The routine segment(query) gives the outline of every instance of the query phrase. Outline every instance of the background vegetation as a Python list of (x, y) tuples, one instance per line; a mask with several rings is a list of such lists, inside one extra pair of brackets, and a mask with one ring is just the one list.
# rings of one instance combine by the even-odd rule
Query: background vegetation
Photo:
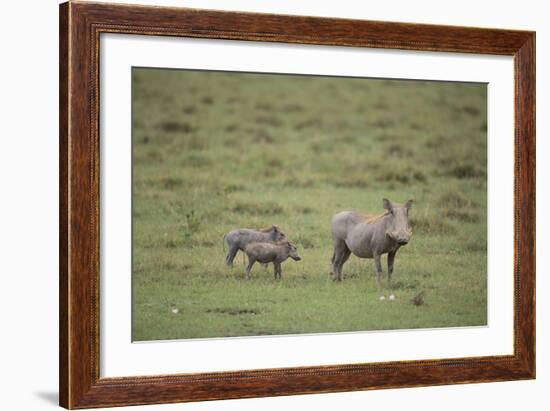
[[(487, 320), (486, 209), (487, 203), (486, 86), (480, 84), (185, 71), (149, 69), (133, 69), (133, 340), (237, 336), (484, 325)], [(328, 277), (331, 252), (330, 216), (346, 208), (381, 213), (383, 196), (400, 203), (414, 197), (412, 242), (397, 253), (393, 290), (396, 300), (378, 301), (372, 261), (351, 257), (344, 267), (345, 281), (336, 284)], [(224, 265), (223, 235), (237, 227), (259, 228), (277, 224), (298, 247), (302, 262), (285, 261), (282, 281), (275, 281), (272, 272), (255, 265), (252, 279), (247, 281), (240, 253), (232, 271)]]

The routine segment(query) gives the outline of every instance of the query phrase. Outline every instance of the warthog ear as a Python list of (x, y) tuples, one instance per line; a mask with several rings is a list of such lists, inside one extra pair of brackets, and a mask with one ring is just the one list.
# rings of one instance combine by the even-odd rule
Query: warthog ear
[(413, 199), (409, 199), (405, 204), (406, 205), (404, 205), (408, 212), (411, 209), (414, 201)]
[(383, 200), (383, 208), (391, 212), (393, 208), (393, 206), (390, 200), (385, 198)]

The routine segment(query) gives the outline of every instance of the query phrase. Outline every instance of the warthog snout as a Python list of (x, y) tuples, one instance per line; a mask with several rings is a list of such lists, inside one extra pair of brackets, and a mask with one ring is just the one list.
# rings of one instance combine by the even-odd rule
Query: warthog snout
[(386, 232), (389, 237), (400, 245), (405, 245), (409, 242), (411, 237), (411, 233), (407, 232)]
[(386, 232), (389, 237), (400, 245), (405, 245), (409, 242), (411, 237), (411, 233), (407, 232)]
[(296, 261), (300, 261), (301, 259), (302, 258), (298, 255), (296, 247), (293, 244), (289, 243), (288, 242), (288, 247), (289, 257)]
[(397, 240), (398, 244), (402, 246), (407, 244), (409, 241), (409, 239), (404, 237), (402, 237)]

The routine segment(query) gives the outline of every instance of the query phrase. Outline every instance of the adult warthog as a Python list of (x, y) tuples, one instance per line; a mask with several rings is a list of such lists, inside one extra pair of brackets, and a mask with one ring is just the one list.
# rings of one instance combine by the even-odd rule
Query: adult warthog
[(381, 277), (382, 273), (381, 256), (388, 253), (388, 282), (390, 282), (393, 271), (395, 256), (400, 247), (405, 245), (411, 240), (412, 232), (409, 221), (409, 213), (412, 206), (413, 200), (407, 201), (404, 205), (394, 204), (388, 199), (383, 199), (383, 206), (386, 212), (378, 215), (367, 215), (352, 211), (344, 211), (332, 216), (332, 228), (334, 252), (332, 259), (332, 275), (335, 280), (342, 281), (342, 267), (352, 253), (361, 258), (374, 258), (378, 290), (381, 291)]
[(223, 237), (229, 248), (226, 260), (227, 265), (232, 267), (234, 258), (239, 250), (244, 251), (247, 245), (254, 242), (258, 242), (260, 243), (264, 242), (273, 243), (287, 239), (285, 235), (277, 226), (274, 225), (268, 228), (259, 230), (249, 229), (239, 229), (233, 230)]

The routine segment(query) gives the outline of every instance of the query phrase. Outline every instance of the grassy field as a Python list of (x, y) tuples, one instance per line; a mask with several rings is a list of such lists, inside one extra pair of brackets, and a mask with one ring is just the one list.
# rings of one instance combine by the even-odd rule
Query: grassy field
[[(485, 325), (487, 321), (487, 203), (486, 86), (477, 84), (287, 76), (143, 69), (133, 69), (133, 340), (171, 339)], [(381, 213), (384, 196), (400, 203), (415, 198), (412, 214), (413, 239), (397, 253), (392, 291), (397, 299), (378, 301), (373, 260), (362, 260), (352, 256), (344, 268), (345, 281), (336, 284), (329, 277), (332, 248), (330, 221), (333, 214), (348, 208)], [(267, 271), (256, 264), (251, 280), (246, 280), (242, 254), (238, 254), (233, 271), (225, 266), (224, 234), (237, 227), (259, 228), (277, 224), (297, 246), (303, 261), (285, 261), (282, 281), (274, 280), (271, 265)], [(423, 291), (423, 299), (415, 304), (411, 300)]]

